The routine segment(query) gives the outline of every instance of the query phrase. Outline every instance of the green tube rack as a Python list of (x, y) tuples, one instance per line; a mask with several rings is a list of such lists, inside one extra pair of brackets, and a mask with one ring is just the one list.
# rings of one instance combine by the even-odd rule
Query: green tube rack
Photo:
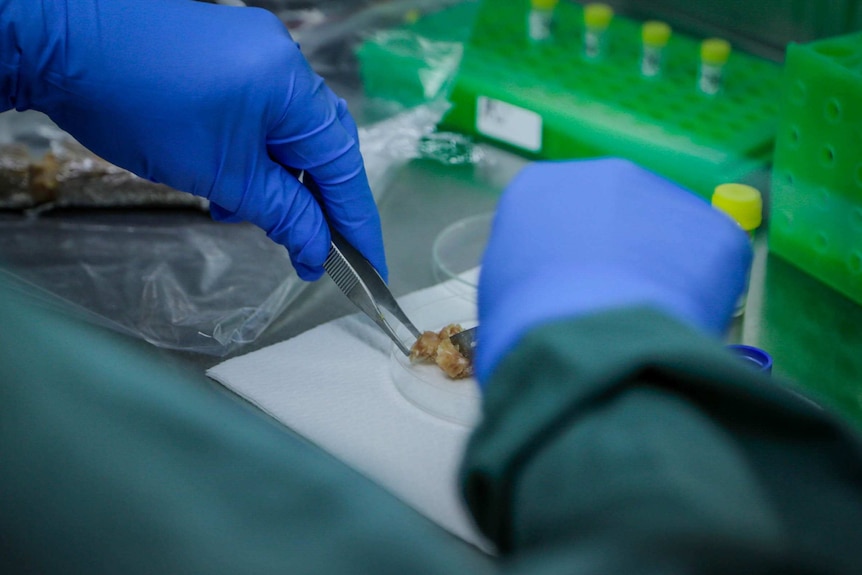
[(700, 59), (700, 40), (675, 32), (664, 49), (662, 72), (658, 77), (645, 77), (640, 72), (641, 22), (616, 16), (608, 26), (605, 51), (599, 59), (585, 58), (583, 42), (583, 6), (572, 2), (560, 2), (555, 9), (552, 35), (547, 41), (535, 42), (528, 39), (529, 0), (485, 0), (481, 5), (450, 94), (452, 106), (439, 127), (469, 133), (534, 158), (561, 159), (610, 155), (625, 157), (682, 184), (707, 200), (716, 185), (764, 174), (772, 157), (781, 82), (780, 65), (735, 50), (725, 66), (722, 91), (710, 96), (697, 90), (697, 78)]
[(783, 109), (776, 144), (771, 187), (769, 250), (862, 305), (862, 34), (857, 33), (802, 45), (792, 44), (788, 47), (784, 78)]

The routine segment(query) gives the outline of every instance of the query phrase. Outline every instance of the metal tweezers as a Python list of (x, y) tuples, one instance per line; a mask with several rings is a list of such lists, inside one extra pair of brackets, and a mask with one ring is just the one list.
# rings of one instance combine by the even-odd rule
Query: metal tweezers
[[(415, 341), (422, 334), (407, 317), (400, 307), (387, 286), (374, 267), (352, 246), (339, 234), (331, 229), (332, 242), (329, 254), (323, 266), (326, 271), (338, 287), (358, 308), (378, 325), (392, 340), (405, 355), (410, 355), (410, 349)], [(402, 341), (391, 321), (394, 317), (407, 329), (414, 339), (408, 344)]]

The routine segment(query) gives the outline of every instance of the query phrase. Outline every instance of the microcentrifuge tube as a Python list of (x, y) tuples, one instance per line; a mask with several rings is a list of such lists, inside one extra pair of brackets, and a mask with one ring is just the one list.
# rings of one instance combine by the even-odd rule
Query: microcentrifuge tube
[[(763, 208), (762, 196), (759, 190), (747, 185), (735, 183), (728, 183), (717, 186), (714, 190), (711, 200), (712, 206), (730, 216), (748, 235), (753, 244), (755, 231), (761, 225)], [(744, 312), (746, 304), (749, 279), (747, 275), (745, 287), (736, 305), (734, 312), (734, 317), (741, 316)]]
[(592, 3), (584, 6), (584, 52), (587, 58), (597, 58), (601, 56), (605, 48), (606, 38), (605, 39), (607, 29), (614, 15), (612, 8), (606, 4), (602, 3)]
[(718, 38), (705, 39), (701, 44), (700, 57), (700, 68), (698, 76), (698, 87), (701, 92), (708, 94), (717, 94), (721, 88), (724, 67), (729, 57), (731, 50), (730, 44), (725, 40)]
[(529, 36), (532, 41), (542, 41), (550, 38), (552, 30), (554, 11), (559, 0), (531, 0), (531, 8), (528, 18), (528, 28)]
[(647, 21), (642, 26), (642, 48), (641, 71), (644, 76), (651, 77), (656, 76), (660, 73), (662, 64), (662, 54), (668, 42), (671, 35), (671, 30), (670, 26), (663, 22), (657, 21)]

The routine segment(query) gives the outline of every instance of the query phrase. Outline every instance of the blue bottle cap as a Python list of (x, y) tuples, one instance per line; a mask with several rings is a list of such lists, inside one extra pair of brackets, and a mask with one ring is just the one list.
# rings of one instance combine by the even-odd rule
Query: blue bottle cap
[(772, 355), (761, 349), (753, 346), (738, 344), (733, 344), (726, 347), (748, 364), (757, 370), (768, 375), (771, 374), (773, 363)]

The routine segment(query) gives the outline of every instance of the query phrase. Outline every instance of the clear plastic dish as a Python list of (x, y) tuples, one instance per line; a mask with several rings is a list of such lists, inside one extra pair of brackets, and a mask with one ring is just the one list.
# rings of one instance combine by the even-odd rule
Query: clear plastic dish
[[(457, 380), (449, 379), (436, 364), (414, 363), (397, 348), (393, 345), (390, 352), (390, 371), (393, 382), (401, 394), (414, 405), (433, 416), (455, 423), (470, 427), (474, 426), (478, 421), (480, 410), (480, 392), (476, 381), (473, 377)], [(464, 329), (477, 325), (475, 302), (456, 296), (450, 296), (413, 309), (404, 309), (408, 316), (420, 330), (438, 330), (451, 323), (459, 323)], [(407, 336), (406, 330), (398, 336)]]
[(458, 295), (468, 295), (472, 293), (474, 298), (479, 276), (479, 266), (489, 236), (493, 214), (491, 212), (462, 219), (445, 228), (437, 237), (433, 245), (432, 253), (434, 274), (438, 282), (456, 280), (451, 286)]

